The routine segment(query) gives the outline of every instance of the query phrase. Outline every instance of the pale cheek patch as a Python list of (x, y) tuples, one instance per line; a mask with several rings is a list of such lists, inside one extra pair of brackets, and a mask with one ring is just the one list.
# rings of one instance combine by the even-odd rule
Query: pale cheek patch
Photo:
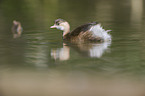
[(57, 26), (56, 28), (60, 30), (64, 30), (64, 27), (62, 26)]

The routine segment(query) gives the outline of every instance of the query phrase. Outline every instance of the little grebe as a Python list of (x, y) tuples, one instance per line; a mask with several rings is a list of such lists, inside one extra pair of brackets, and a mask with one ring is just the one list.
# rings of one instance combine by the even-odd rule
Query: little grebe
[(14, 39), (15, 38), (20, 37), (22, 32), (22, 28), (21, 23), (15, 20), (13, 22), (12, 30)]
[(66, 40), (79, 42), (77, 41), (93, 41), (97, 42), (110, 41), (111, 39), (111, 35), (107, 33), (112, 30), (105, 30), (102, 28), (100, 23), (95, 22), (82, 25), (78, 27), (74, 30), (70, 32), (70, 26), (68, 22), (62, 19), (57, 19), (56, 21), (55, 19), (55, 24), (49, 28), (56, 28), (60, 30), (63, 30), (63, 39)]

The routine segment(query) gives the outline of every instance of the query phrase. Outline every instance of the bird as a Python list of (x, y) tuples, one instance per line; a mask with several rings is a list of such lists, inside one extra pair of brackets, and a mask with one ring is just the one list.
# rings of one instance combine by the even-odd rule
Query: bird
[(22, 27), (20, 22), (15, 20), (13, 20), (13, 24), (12, 28), (13, 38), (17, 38), (21, 36), (23, 28)]
[(93, 22), (82, 25), (78, 27), (72, 31), (70, 31), (70, 26), (69, 24), (66, 20), (62, 19), (56, 19), (53, 26), (49, 27), (52, 28), (56, 28), (63, 31), (63, 39), (69, 41), (74, 42), (78, 42), (82, 41), (83, 42), (88, 41), (99, 42), (110, 41), (111, 39), (111, 35), (108, 33), (112, 30), (106, 30), (102, 28), (100, 23), (97, 22)]

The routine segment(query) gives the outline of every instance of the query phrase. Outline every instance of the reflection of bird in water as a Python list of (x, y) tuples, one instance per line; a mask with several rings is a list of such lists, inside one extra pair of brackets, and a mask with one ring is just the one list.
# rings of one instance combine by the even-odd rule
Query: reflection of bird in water
[(90, 50), (89, 49), (89, 53), (88, 51), (90, 57), (95, 57), (100, 58), (104, 53), (104, 52), (108, 50), (108, 48), (111, 44), (111, 42), (105, 42), (98, 44), (94, 44)]
[(17, 38), (21, 36), (22, 32), (22, 28), (21, 23), (15, 20), (14, 19), (12, 28), (13, 38)]
[(64, 44), (63, 47), (64, 48), (52, 49), (51, 51), (51, 55), (55, 60), (58, 59), (62, 61), (67, 60), (70, 58), (70, 48)]
[(83, 56), (85, 56), (93, 58), (100, 58), (104, 53), (105, 52), (109, 49), (108, 48), (111, 44), (111, 42), (105, 42), (96, 44), (92, 43), (82, 44), (84, 43), (80, 44), (77, 44), (68, 46), (67, 47), (65, 43), (63, 46), (63, 48), (53, 49), (51, 51), (51, 55), (55, 60), (58, 59), (62, 61), (64, 60), (68, 60), (70, 57), (70, 47), (76, 51)]
[(99, 58), (103, 56), (101, 55), (105, 54), (103, 53), (107, 51), (109, 46), (111, 45), (111, 41), (107, 41), (109, 42), (96, 43), (98, 44), (94, 43), (90, 43), (82, 44), (71, 45), (73, 46), (70, 46), (83, 56), (94, 58)]
[(56, 21), (55, 19), (55, 24), (49, 28), (56, 28), (62, 30), (63, 30), (63, 38), (64, 40), (68, 40), (72, 42), (85, 41), (93, 41), (98, 42), (107, 41), (111, 40), (111, 35), (107, 33), (111, 30), (104, 30), (99, 23), (95, 22), (82, 25), (78, 27), (74, 30), (71, 33), (70, 30), (70, 26), (68, 22), (62, 19), (57, 19)]

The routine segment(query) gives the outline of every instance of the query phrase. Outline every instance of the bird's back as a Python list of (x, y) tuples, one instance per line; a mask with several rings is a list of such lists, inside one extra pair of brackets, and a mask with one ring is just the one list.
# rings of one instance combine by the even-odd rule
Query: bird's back
[(88, 31), (89, 31), (89, 29), (93, 26), (99, 24), (96, 22), (92, 22), (94, 23), (90, 23), (82, 25), (78, 27), (71, 32), (70, 33), (71, 36), (77, 36), (81, 33), (83, 32), (84, 33)]
[(65, 36), (65, 37), (63, 38), (68, 40), (77, 42), (82, 41), (96, 41), (94, 42), (98, 41), (101, 42), (105, 40), (103, 39), (106, 39), (105, 35), (108, 35), (107, 31), (104, 30), (99, 23), (95, 22), (91, 23), (90, 23), (82, 25), (78, 27), (74, 30)]

